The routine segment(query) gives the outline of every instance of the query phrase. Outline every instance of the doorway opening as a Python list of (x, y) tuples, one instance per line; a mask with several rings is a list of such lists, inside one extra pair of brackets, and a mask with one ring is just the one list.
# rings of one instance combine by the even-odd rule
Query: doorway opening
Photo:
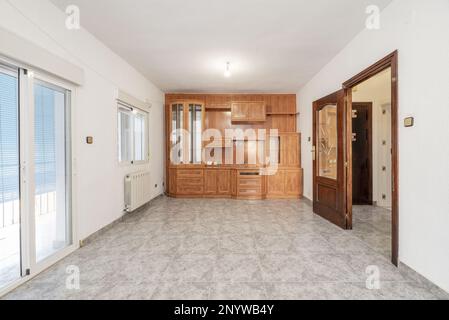
[(391, 210), (392, 206), (392, 198), (391, 183), (392, 179), (391, 152), (391, 68), (388, 68), (369, 79), (352, 88), (352, 194), (353, 216), (353, 234), (369, 245), (372, 249), (390, 259), (392, 255), (391, 250), (392, 234), (391, 230), (392, 224)]
[[(398, 52), (395, 51), (366, 69), (343, 84), (346, 102), (346, 157), (348, 161), (346, 177), (346, 202), (349, 219), (349, 229), (354, 229), (354, 234), (360, 236), (377, 251), (384, 255), (389, 257), (394, 265), (399, 266), (399, 184), (398, 127)], [(372, 102), (371, 121), (371, 137), (367, 133), (357, 144), (357, 130), (364, 130), (359, 127), (367, 124), (361, 124), (361, 120), (354, 120), (354, 108), (356, 113), (360, 102)], [(371, 188), (372, 196), (371, 202), (359, 203), (359, 191)], [(369, 159), (369, 154), (373, 157), (362, 169), (363, 159)], [(365, 179), (368, 174), (372, 167), (371, 179)], [(363, 146), (371, 145), (372, 150)], [(359, 189), (355, 191), (358, 183)]]

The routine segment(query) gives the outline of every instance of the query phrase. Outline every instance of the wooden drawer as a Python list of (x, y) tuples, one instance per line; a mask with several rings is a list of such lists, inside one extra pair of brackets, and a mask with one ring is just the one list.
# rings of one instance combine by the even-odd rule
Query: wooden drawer
[(177, 194), (182, 195), (202, 195), (204, 192), (204, 187), (202, 186), (196, 186), (182, 185), (178, 185), (177, 188)]
[(257, 188), (240, 188), (239, 193), (240, 196), (245, 196), (243, 197), (250, 196), (260, 196), (262, 192), (261, 187)]
[(261, 177), (248, 177), (240, 176), (239, 182), (239, 186), (242, 188), (249, 187), (260, 187), (262, 182)]
[(178, 169), (177, 171), (177, 175), (178, 179), (183, 179), (183, 178), (187, 179), (196, 178), (203, 178), (204, 174), (204, 170), (200, 169)]
[(178, 179), (177, 184), (177, 194), (184, 195), (200, 195), (204, 193), (204, 187), (203, 178), (199, 178), (195, 177), (197, 178), (183, 179)]
[(238, 183), (237, 187), (238, 197), (244, 199), (258, 199), (262, 197), (263, 190), (262, 185), (263, 187), (263, 182), (262, 178), (257, 171), (240, 171), (238, 174)]
[(204, 182), (202, 177), (198, 178), (199, 177), (195, 177), (193, 178), (185, 179), (185, 178), (177, 180), (177, 184), (183, 186), (201, 186), (205, 183)]

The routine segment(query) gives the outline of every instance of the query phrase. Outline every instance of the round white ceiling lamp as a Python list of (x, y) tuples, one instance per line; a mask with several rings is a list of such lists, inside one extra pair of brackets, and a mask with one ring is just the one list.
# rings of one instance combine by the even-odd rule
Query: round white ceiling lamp
[(230, 62), (227, 62), (226, 64), (226, 68), (224, 74), (224, 75), (226, 78), (230, 78), (232, 75), (230, 67)]

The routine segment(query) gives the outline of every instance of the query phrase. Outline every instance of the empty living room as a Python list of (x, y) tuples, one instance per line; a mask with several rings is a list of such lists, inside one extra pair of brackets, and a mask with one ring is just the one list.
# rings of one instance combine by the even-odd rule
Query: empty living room
[(435, 0), (0, 0), (0, 301), (1, 305), (24, 300), (130, 301), (141, 300), (164, 317), (184, 319), (249, 316), (285, 319), (303, 300), (449, 300), (449, 142), (449, 97), (449, 0)]

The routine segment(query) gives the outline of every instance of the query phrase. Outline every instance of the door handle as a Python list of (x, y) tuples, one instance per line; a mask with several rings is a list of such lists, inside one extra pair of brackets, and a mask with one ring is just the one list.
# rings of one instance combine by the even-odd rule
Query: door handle
[(314, 146), (313, 145), (312, 149), (311, 153), (312, 151), (312, 157), (314, 162), (316, 159), (316, 146)]

